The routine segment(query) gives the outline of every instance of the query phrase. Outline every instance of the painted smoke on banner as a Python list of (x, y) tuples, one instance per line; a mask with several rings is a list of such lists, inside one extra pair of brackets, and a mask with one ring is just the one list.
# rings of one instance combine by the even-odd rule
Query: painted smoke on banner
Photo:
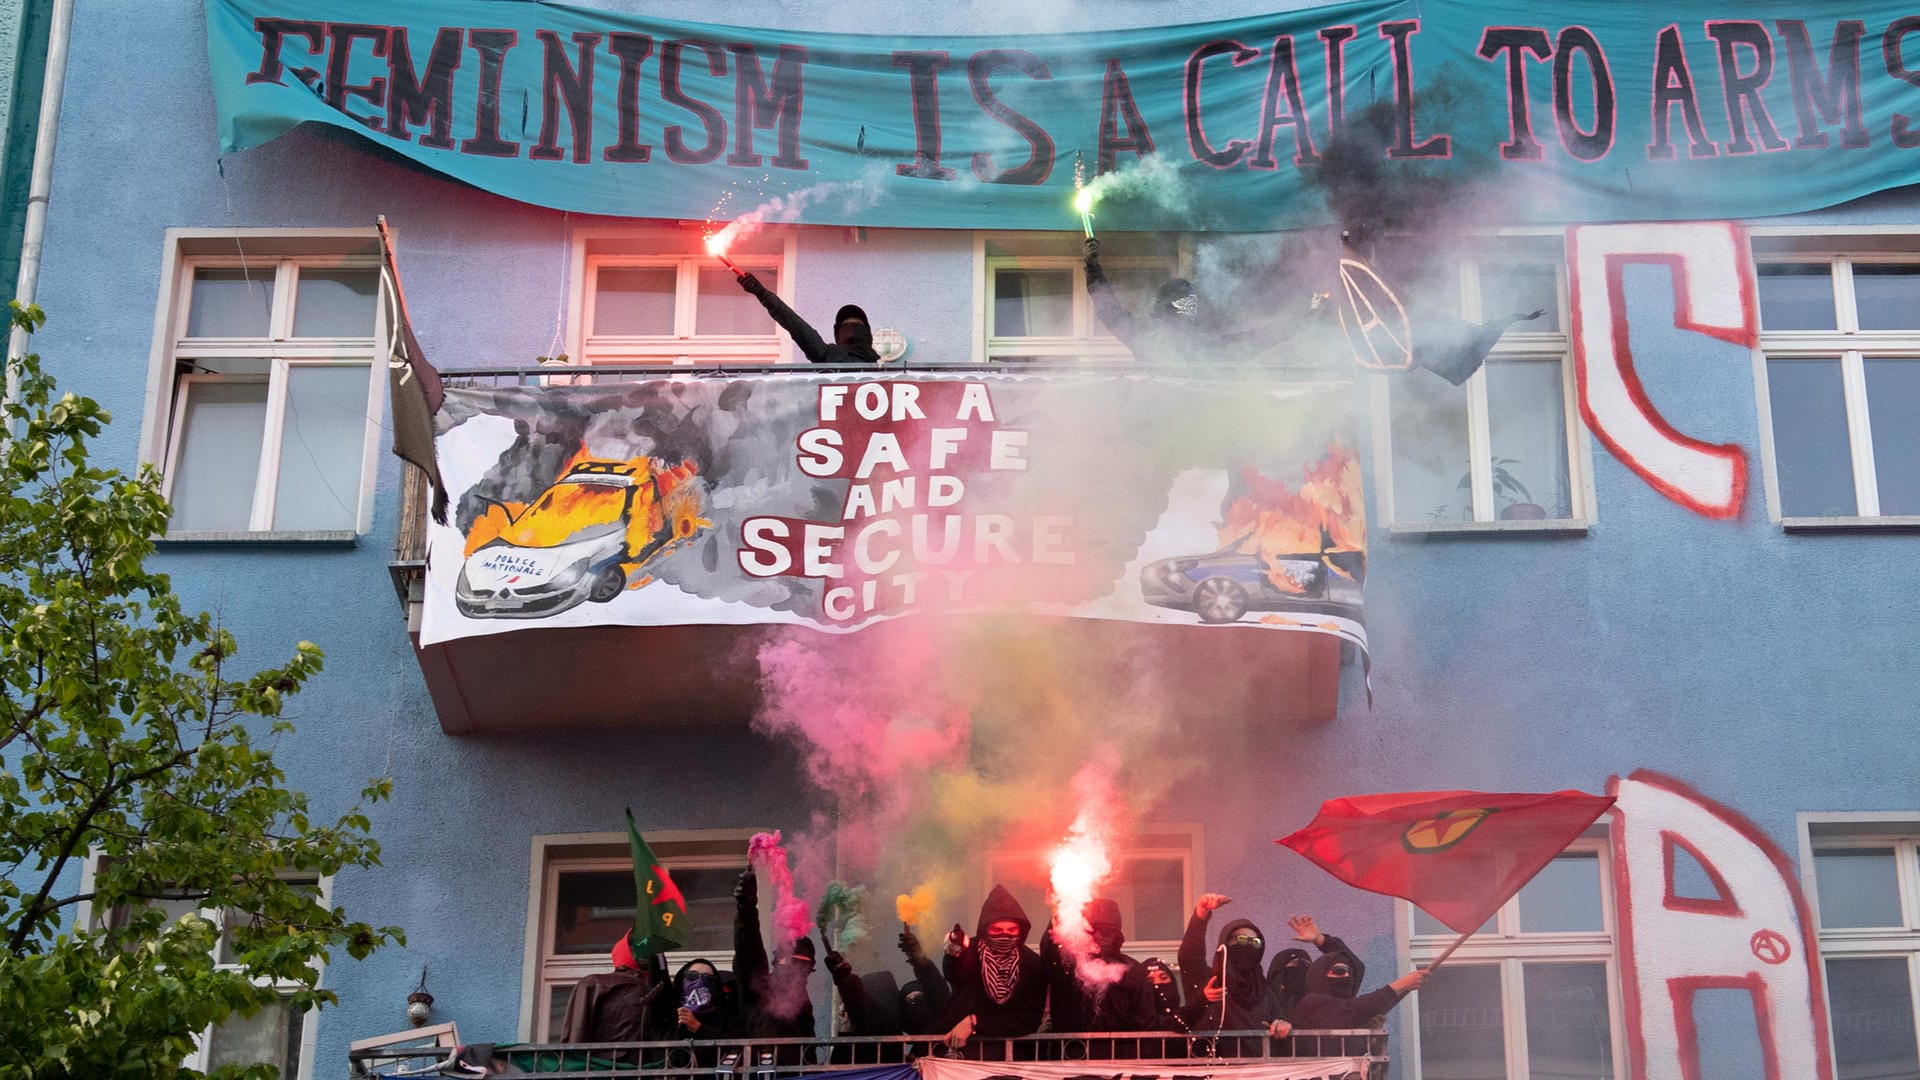
[(440, 418), (439, 456), (455, 500), (452, 524), (431, 529), (425, 642), (529, 626), (791, 623), (846, 630), (889, 616), (927, 611), (1019, 611), (1185, 624), (1233, 624), (1326, 633), (1364, 644), (1360, 594), (1366, 566), (1364, 510), (1346, 386), (1265, 385), (1142, 377), (996, 375), (966, 379), (829, 380), (802, 376), (661, 379), (613, 385), (451, 390)]

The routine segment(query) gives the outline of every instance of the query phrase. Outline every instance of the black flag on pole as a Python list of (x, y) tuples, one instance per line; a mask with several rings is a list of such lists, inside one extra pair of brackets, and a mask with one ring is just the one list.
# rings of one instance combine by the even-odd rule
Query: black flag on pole
[(389, 374), (393, 421), (393, 450), (399, 457), (424, 471), (432, 488), (431, 513), (435, 522), (446, 524), (448, 498), (436, 458), (434, 417), (443, 403), (444, 391), (439, 373), (427, 360), (412, 330), (387, 225), (383, 215), (378, 220), (383, 256), (384, 277), (391, 292), (392, 326), (390, 330)]

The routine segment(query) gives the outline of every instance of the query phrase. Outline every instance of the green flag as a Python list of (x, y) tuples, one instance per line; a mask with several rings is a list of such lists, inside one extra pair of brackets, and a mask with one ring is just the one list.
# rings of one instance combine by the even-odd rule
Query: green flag
[(685, 899), (665, 867), (661, 865), (638, 831), (629, 807), (626, 812), (637, 897), (633, 929), (629, 937), (631, 955), (638, 960), (681, 947), (685, 944), (690, 928)]

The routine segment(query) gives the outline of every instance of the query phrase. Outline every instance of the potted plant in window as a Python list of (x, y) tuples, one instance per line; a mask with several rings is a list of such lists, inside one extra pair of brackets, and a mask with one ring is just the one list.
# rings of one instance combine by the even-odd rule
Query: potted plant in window
[[(1495, 457), (1492, 461), (1492, 475), (1494, 495), (1500, 506), (1498, 517), (1503, 520), (1545, 520), (1548, 515), (1546, 509), (1532, 501), (1530, 490), (1513, 472), (1523, 464), (1516, 459)], [(1470, 471), (1459, 480), (1458, 489), (1470, 489), (1473, 483)]]

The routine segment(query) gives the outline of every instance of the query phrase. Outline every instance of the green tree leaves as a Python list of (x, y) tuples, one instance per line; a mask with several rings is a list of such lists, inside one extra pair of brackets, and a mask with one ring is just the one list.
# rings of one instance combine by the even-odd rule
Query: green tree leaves
[[(387, 781), (370, 783), (358, 804), (333, 821), (317, 820), (258, 738), (292, 730), (280, 711), (322, 665), (320, 648), (306, 641), (280, 666), (241, 675), (231, 669), (238, 644), (208, 614), (184, 611), (166, 576), (147, 566), (169, 515), (157, 473), (144, 465), (135, 476), (93, 465), (87, 447), (111, 419), (92, 399), (59, 392), (32, 355), (16, 364), (17, 392), (0, 414), (0, 784), (0, 1068), (0, 1077), (178, 1077), (200, 1031), (286, 1000), (303, 1010), (335, 1000), (319, 983), (319, 969), (338, 949), (357, 959), (402, 938), (399, 929), (353, 922), (313, 886), (322, 877), (380, 861), (362, 805), (387, 797)], [(15, 304), (13, 325), (38, 328), (41, 312)], [(220, 1070), (224, 1076), (270, 1076), (264, 1067)]]

